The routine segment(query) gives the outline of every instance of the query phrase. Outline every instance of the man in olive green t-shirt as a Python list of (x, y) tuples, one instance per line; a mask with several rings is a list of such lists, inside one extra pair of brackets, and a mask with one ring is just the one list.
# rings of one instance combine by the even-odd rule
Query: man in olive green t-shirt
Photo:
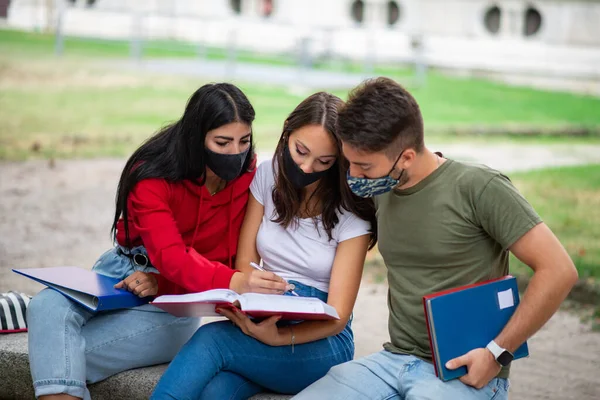
[[(339, 114), (338, 131), (343, 143), (343, 153), (350, 163), (348, 182), (355, 195), (374, 198), (377, 209), (379, 249), (388, 270), (389, 343), (384, 343), (384, 351), (332, 368), (326, 376), (303, 391), (294, 399), (491, 399), (508, 399), (509, 365), (513, 352), (545, 323), (557, 309), (577, 279), (575, 267), (561, 244), (506, 176), (485, 166), (453, 161), (427, 149), (424, 144), (422, 115), (415, 100), (405, 89), (390, 79), (380, 78), (367, 81), (355, 89)], [(504, 276), (509, 272), (509, 251), (534, 270), (534, 275), (520, 305), (502, 332), (485, 348), (476, 349), (446, 364), (451, 370), (465, 365), (469, 373), (458, 380), (444, 382), (435, 377), (423, 308), (422, 296), (440, 291)]]

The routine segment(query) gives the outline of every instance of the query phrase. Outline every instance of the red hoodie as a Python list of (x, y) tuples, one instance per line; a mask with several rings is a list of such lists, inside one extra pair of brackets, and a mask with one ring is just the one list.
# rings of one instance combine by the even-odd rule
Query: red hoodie
[[(233, 268), (233, 260), (237, 251), (237, 244), (246, 209), (250, 184), (256, 172), (254, 164), (251, 171), (244, 173), (226, 186), (227, 187), (212, 197), (204, 185), (200, 186), (190, 181), (168, 182), (163, 179), (149, 179), (139, 182), (130, 193), (128, 203), (130, 240), (133, 246), (144, 245), (147, 250), (150, 262), (161, 274), (156, 276), (158, 283), (158, 295), (198, 292), (216, 288), (229, 288), (231, 278), (235, 272)], [(119, 244), (126, 246), (124, 220), (119, 220), (117, 227), (117, 240)]]

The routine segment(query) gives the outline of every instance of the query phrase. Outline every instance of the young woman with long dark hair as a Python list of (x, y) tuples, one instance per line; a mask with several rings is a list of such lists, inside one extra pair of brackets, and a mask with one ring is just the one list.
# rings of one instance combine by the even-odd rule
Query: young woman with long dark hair
[[(282, 279), (271, 273), (242, 274), (233, 270), (239, 233), (246, 210), (250, 184), (255, 174), (255, 158), (252, 143), (252, 123), (256, 114), (246, 96), (235, 86), (228, 84), (208, 84), (198, 89), (189, 100), (183, 116), (177, 121), (158, 132), (133, 153), (123, 169), (116, 197), (116, 208), (112, 229), (117, 245), (102, 255), (93, 268), (97, 273), (123, 279), (116, 287), (127, 289), (140, 297), (201, 291), (216, 288), (228, 288), (241, 292), (251, 290), (284, 293), (286, 286)], [(52, 289), (43, 289), (29, 304), (27, 317), (29, 328), (29, 354), (35, 394), (41, 399), (56, 399), (91, 398), (86, 384), (99, 381), (124, 370), (168, 362), (199, 326), (198, 318), (177, 318), (150, 305), (121, 310), (93, 313)]]

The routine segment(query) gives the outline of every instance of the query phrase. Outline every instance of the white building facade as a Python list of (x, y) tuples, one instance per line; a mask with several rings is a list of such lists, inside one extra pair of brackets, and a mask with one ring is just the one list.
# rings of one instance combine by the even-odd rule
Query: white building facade
[(370, 59), (391, 64), (413, 62), (417, 51), (428, 65), (460, 74), (492, 77), (514, 83), (569, 90), (600, 95), (600, 0), (278, 0), (11, 0), (8, 9), (7, 24), (24, 29), (54, 30), (60, 13), (63, 32), (68, 35), (128, 39), (135, 35), (148, 39), (154, 38), (184, 40), (219, 47), (231, 47), (266, 53), (295, 53), (302, 42), (313, 56), (361, 60)]

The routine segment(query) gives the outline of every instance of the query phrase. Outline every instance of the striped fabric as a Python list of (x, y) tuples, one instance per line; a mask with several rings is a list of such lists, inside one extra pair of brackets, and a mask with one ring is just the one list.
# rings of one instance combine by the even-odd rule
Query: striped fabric
[(24, 294), (12, 291), (5, 293), (0, 293), (0, 333), (5, 333), (22, 332), (27, 330), (26, 317), (26, 309), (31, 297)]

